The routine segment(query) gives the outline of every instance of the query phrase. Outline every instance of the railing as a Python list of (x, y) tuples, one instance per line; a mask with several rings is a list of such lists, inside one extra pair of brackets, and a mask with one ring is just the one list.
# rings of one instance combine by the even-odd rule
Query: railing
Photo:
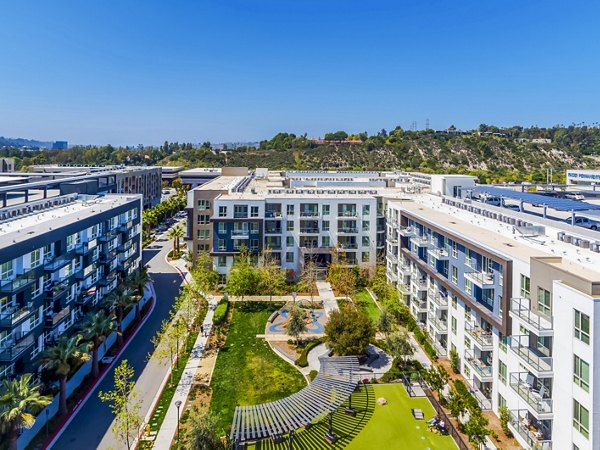
[(439, 319), (436, 317), (432, 317), (431, 320), (432, 325), (439, 331), (443, 333), (446, 333), (448, 328), (447, 325), (447, 321), (443, 321)]
[(415, 280), (411, 280), (414, 285), (419, 289), (417, 290), (427, 290), (427, 280), (419, 279)]
[(402, 263), (399, 267), (399, 270), (404, 276), (411, 275), (411, 267), (407, 265), (402, 265)]
[(16, 310), (16, 308), (9, 312), (0, 313), (0, 325), (7, 327), (11, 327), (18, 322), (24, 319), (33, 313), (32, 305), (29, 305)]
[(394, 264), (398, 263), (398, 257), (392, 253), (387, 253), (387, 255), (388, 259), (394, 263)]
[(465, 277), (467, 278), (475, 284), (482, 287), (485, 286), (489, 286), (494, 284), (494, 276), (492, 273), (477, 271), (465, 272)]
[(483, 378), (492, 378), (492, 366), (488, 364), (479, 358), (476, 358), (472, 350), (468, 349), (465, 352), (465, 359), (468, 364)]
[(446, 295), (442, 295), (439, 291), (435, 292), (434, 290), (433, 294), (432, 294), (428, 292), (429, 299), (433, 301), (439, 308), (447, 308), (448, 306), (448, 299)]
[(428, 248), (428, 253), (434, 256), (436, 259), (440, 260), (444, 260), (449, 258), (449, 254), (447, 250), (446, 249), (436, 248), (430, 248), (429, 250)]
[(10, 281), (5, 283), (0, 286), (0, 292), (12, 292), (19, 289), (31, 284), (37, 279), (31, 275), (27, 274), (28, 275), (22, 275), (17, 277)]
[(14, 361), (30, 347), (34, 344), (35, 340), (33, 334), (30, 333), (25, 336), (12, 342), (12, 345), (7, 345), (0, 349), (0, 361)]
[(301, 211), (300, 213), (300, 217), (318, 217), (319, 215), (319, 214), (318, 210), (307, 210), (305, 211)]
[(427, 237), (416, 236), (411, 238), (411, 241), (419, 247), (427, 247), (432, 245), (432, 244), (429, 238)]
[(232, 236), (247, 236), (250, 234), (248, 229), (234, 229), (232, 232)]
[(55, 285), (51, 287), (47, 290), (47, 297), (51, 299), (51, 300), (55, 300), (65, 293), (68, 289), (69, 288), (68, 284), (64, 283), (60, 283), (62, 284)]
[(537, 373), (548, 373), (553, 371), (553, 358), (542, 354), (536, 349), (528, 347), (529, 336), (512, 336), (510, 342), (510, 349), (524, 362), (534, 369)]
[(70, 314), (70, 306), (66, 306), (66, 307), (57, 313), (51, 315), (46, 318), (48, 324), (54, 326), (58, 323), (64, 318), (68, 315)]
[(465, 325), (465, 329), (467, 333), (482, 349), (486, 349), (492, 347), (493, 345), (492, 333), (484, 330), (480, 327), (476, 325), (475, 326), (466, 321)]
[(281, 234), (282, 230), (282, 228), (269, 228), (265, 229), (265, 234)]
[(422, 387), (427, 397), (433, 406), (437, 414), (445, 423), (449, 434), (454, 440), (460, 450), (471, 450), (471, 447), (464, 440), (440, 404), (437, 400), (433, 395), (429, 387), (423, 382)]
[(44, 269), (50, 271), (54, 271), (59, 269), (71, 263), (72, 259), (73, 258), (68, 258), (63, 256), (55, 259), (49, 262), (48, 262), (44, 265)]
[(281, 211), (280, 210), (278, 211), (265, 211), (265, 218), (278, 218), (282, 217)]
[(343, 228), (338, 228), (338, 233), (358, 233), (358, 229), (357, 228), (345, 227), (341, 227)]
[[(553, 400), (550, 398), (544, 398), (542, 392), (539, 388), (535, 389), (533, 375), (527, 372), (519, 372), (510, 374), (510, 386), (517, 394), (531, 406), (536, 413), (541, 414), (550, 414), (553, 410)], [(547, 389), (544, 385), (544, 392)], [(543, 386), (540, 383), (539, 387)]]
[(413, 297), (413, 302), (419, 312), (426, 312), (427, 310), (427, 301), (425, 300), (421, 300), (416, 297), (414, 299)]
[(442, 346), (437, 340), (434, 340), (433, 345), (436, 352), (438, 356), (444, 357), (447, 356), (447, 351), (446, 347)]
[(398, 275), (394, 272), (388, 272), (388, 276), (391, 281), (393, 282), (397, 282), (398, 280)]
[(358, 248), (358, 244), (356, 243), (338, 242), (339, 247), (343, 248), (344, 249), (356, 249)]
[(553, 331), (553, 322), (552, 317), (550, 320), (531, 310), (531, 301), (526, 298), (512, 298), (510, 312), (517, 317), (531, 326), (536, 330), (541, 332), (546, 331)]
[(319, 228), (317, 227), (311, 227), (307, 228), (300, 228), (300, 233), (319, 233)]
[(552, 441), (550, 440), (542, 429), (537, 429), (530, 424), (526, 416), (527, 412), (524, 410), (516, 410), (518, 411), (511, 410), (509, 413), (509, 420), (508, 425), (515, 435), (519, 435), (526, 443), (530, 448), (538, 450), (550, 450), (552, 447)]
[[(467, 380), (467, 384), (471, 393), (477, 401), (481, 410), (485, 411), (492, 410), (492, 402), (480, 389), (476, 387), (473, 380)], [(490, 390), (491, 392), (491, 387)]]
[(411, 227), (400, 227), (399, 232), (400, 235), (404, 237), (412, 237), (416, 235), (416, 231), (415, 228)]
[(343, 217), (357, 217), (357, 212), (354, 210), (347, 211), (349, 210), (345, 211), (338, 211), (338, 216)]

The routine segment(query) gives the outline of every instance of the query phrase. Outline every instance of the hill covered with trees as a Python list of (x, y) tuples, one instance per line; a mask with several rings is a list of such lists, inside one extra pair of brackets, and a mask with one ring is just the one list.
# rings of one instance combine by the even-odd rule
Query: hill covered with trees
[(452, 127), (442, 131), (427, 130), (408, 131), (398, 127), (391, 131), (382, 130), (371, 136), (365, 132), (352, 134), (341, 131), (327, 133), (324, 140), (313, 140), (304, 135), (280, 133), (269, 140), (261, 141), (259, 147), (239, 147), (233, 150), (214, 151), (208, 141), (201, 145), (183, 144), (166, 142), (160, 147), (129, 148), (106, 146), (73, 147), (67, 150), (43, 150), (36, 152), (7, 149), (0, 150), (0, 156), (17, 157), (19, 168), (34, 164), (52, 163), (65, 164), (142, 164), (181, 165), (187, 167), (213, 167), (230, 166), (267, 167), (273, 169), (315, 169), (372, 170), (399, 169), (430, 172), (443, 172), (473, 174), (479, 176), (481, 182), (538, 181), (546, 180), (546, 169), (552, 168), (557, 175), (569, 168), (600, 168), (600, 127), (577, 126), (544, 128), (530, 128), (516, 127), (504, 128), (481, 124), (478, 130), (463, 132)]

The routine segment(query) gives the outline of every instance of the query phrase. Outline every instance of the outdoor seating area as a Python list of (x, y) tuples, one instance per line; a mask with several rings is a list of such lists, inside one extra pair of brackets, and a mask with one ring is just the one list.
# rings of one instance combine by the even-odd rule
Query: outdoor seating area
[[(306, 333), (309, 334), (322, 334), (327, 321), (327, 317), (324, 310), (318, 301), (313, 305), (309, 302), (303, 302), (305, 301), (296, 303), (301, 310), (305, 312), (305, 321), (307, 326)], [(289, 320), (289, 313), (292, 306), (291, 304), (287, 304), (279, 310), (274, 312), (269, 318), (266, 328), (266, 334), (286, 334), (286, 326)]]

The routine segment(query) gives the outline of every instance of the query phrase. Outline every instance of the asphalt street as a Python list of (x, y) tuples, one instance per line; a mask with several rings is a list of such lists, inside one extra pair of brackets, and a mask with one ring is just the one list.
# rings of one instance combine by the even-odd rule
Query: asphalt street
[[(51, 448), (59, 450), (65, 449), (72, 450), (88, 450), (103, 447), (111, 433), (110, 426), (113, 420), (113, 416), (107, 404), (100, 401), (98, 397), (99, 390), (108, 391), (113, 388), (114, 369), (122, 360), (126, 358), (135, 371), (136, 381), (146, 367), (153, 372), (151, 377), (144, 378), (149, 384), (143, 387), (143, 403), (142, 410), (145, 415), (145, 408), (149, 406), (160, 385), (168, 369), (168, 365), (148, 364), (147, 358), (149, 353), (154, 349), (150, 340), (160, 327), (161, 322), (169, 317), (169, 312), (182, 284), (182, 280), (178, 272), (171, 266), (165, 262), (165, 257), (171, 248), (172, 244), (169, 240), (165, 239), (154, 243), (144, 250), (142, 255), (143, 263), (149, 265), (149, 273), (154, 282), (154, 286), (156, 294), (156, 304), (153, 312), (107, 375), (92, 392), (91, 396), (59, 438)], [(105, 439), (103, 446), (99, 444)]]

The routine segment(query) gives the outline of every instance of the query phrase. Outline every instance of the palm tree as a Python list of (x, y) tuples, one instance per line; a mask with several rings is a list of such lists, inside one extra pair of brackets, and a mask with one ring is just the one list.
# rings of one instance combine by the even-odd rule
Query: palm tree
[(111, 292), (106, 298), (105, 302), (109, 307), (110, 309), (115, 311), (116, 319), (117, 320), (118, 344), (122, 345), (122, 325), (124, 317), (124, 312), (134, 301), (126, 289), (123, 285), (119, 285), (116, 289)]
[[(148, 273), (148, 266), (143, 266), (137, 271), (132, 274), (126, 281), (128, 287), (136, 290), (138, 295), (140, 299), (144, 296), (144, 289), (147, 283), (152, 281)], [(135, 304), (136, 310), (136, 320), (140, 320), (140, 313), (139, 300)]]
[(82, 344), (82, 335), (69, 336), (61, 335), (58, 340), (56, 345), (45, 350), (41, 353), (40, 360), (43, 368), (53, 371), (58, 378), (60, 383), (60, 403), (59, 412), (61, 416), (67, 414), (66, 387), (67, 378), (73, 366), (89, 359), (88, 349), (89, 345), (86, 343)]
[(50, 396), (44, 396), (39, 394), (40, 384), (31, 384), (32, 374), (25, 374), (19, 379), (4, 379), (0, 388), (0, 429), (8, 438), (8, 445), (10, 450), (17, 450), (17, 439), (21, 428), (31, 428), (36, 420), (35, 414), (48, 405), (51, 401)]
[(92, 374), (95, 379), (99, 373), (99, 364), (98, 351), (100, 346), (115, 329), (115, 324), (113, 318), (107, 315), (103, 309), (99, 311), (87, 316), (81, 326), (85, 339), (92, 342)]
[(175, 257), (179, 250), (179, 240), (185, 236), (185, 232), (183, 228), (181, 226), (177, 226), (175, 227), (170, 229), (167, 235), (168, 239), (173, 239), (173, 256), (175, 259)]

